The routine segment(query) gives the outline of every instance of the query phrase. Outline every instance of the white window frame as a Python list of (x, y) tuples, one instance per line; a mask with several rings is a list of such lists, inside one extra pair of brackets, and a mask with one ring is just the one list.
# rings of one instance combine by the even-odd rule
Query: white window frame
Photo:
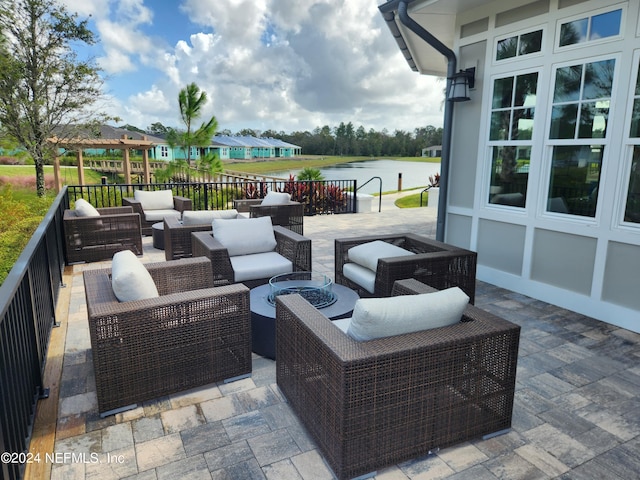
[[(492, 56), (491, 59), (493, 65), (502, 65), (514, 62), (521, 61), (543, 56), (547, 42), (547, 36), (548, 38), (547, 30), (545, 25), (540, 25), (535, 27), (531, 27), (501, 35), (494, 37), (493, 42)], [(518, 44), (522, 35), (535, 32), (541, 30), (542, 34), (541, 50), (539, 51), (524, 55), (516, 55), (516, 56), (499, 60), (497, 59), (498, 43), (503, 40), (516, 36), (518, 37)]]
[[(567, 50), (583, 48), (610, 42), (618, 41), (624, 39), (626, 19), (627, 15), (627, 3), (620, 3), (613, 5), (563, 18), (557, 20), (555, 35), (553, 41), (554, 53), (562, 52)], [(562, 46), (559, 45), (562, 25), (585, 18), (589, 18), (589, 26), (591, 26), (591, 19), (596, 16), (606, 13), (612, 12), (617, 10), (622, 10), (621, 14), (620, 29), (618, 35), (603, 38), (594, 40), (588, 40), (574, 44)]]

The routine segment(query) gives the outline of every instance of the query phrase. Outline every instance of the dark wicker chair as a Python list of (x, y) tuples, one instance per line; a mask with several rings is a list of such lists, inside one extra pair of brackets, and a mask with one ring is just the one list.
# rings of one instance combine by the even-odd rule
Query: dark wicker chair
[(234, 208), (241, 212), (249, 212), (251, 218), (270, 216), (274, 225), (282, 226), (303, 236), (304, 204), (295, 201), (291, 201), (286, 204), (261, 206), (262, 199), (241, 199), (239, 200), (234, 200)]
[(344, 276), (342, 267), (349, 261), (348, 250), (355, 246), (376, 240), (381, 240), (398, 246), (415, 253), (415, 255), (379, 259), (376, 274), (374, 296), (384, 297), (390, 295), (395, 281), (408, 278), (413, 278), (440, 290), (455, 286), (461, 288), (469, 297), (472, 304), (475, 300), (475, 289), (477, 253), (411, 233), (394, 234), (335, 239), (335, 282), (358, 291), (361, 296), (373, 296), (370, 292)]
[[(207, 232), (192, 232), (192, 247), (193, 257), (206, 257), (210, 259), (213, 271), (214, 281), (216, 285), (235, 283), (234, 273), (228, 251), (214, 236), (211, 231)], [(276, 251), (281, 255), (293, 263), (293, 271), (311, 271), (311, 240), (281, 226), (273, 226), (275, 237), (277, 244)], [(269, 278), (265, 278), (242, 282), (251, 287), (263, 284), (268, 282)]]
[(145, 265), (156, 283), (160, 297), (138, 301), (118, 302), (111, 287), (110, 269), (90, 270), (83, 272), (99, 410), (103, 416), (121, 411), (138, 403), (210, 383), (249, 375), (252, 371), (249, 290), (241, 284), (213, 288), (210, 262), (204, 258), (191, 258)]
[[(339, 480), (352, 478), (426, 454), (430, 451), (480, 437), (489, 437), (502, 433), (511, 428), (520, 327), (471, 305), (466, 308), (462, 322), (451, 326), (358, 343), (336, 327), (299, 295), (277, 296), (276, 345), (277, 384), (292, 408), (314, 440)], [(435, 290), (414, 280), (404, 280), (394, 294), (422, 293)]]
[[(147, 219), (141, 203), (132, 197), (123, 197), (122, 202), (123, 206), (128, 206), (132, 207), (134, 211), (140, 214), (142, 230), (142, 234), (147, 236), (152, 235), (152, 230), (151, 226), (156, 223), (164, 221), (161, 219)], [(192, 210), (192, 202), (189, 198), (178, 196), (173, 196), (174, 206), (174, 210), (181, 212), (188, 210)]]
[(106, 207), (97, 209), (100, 214), (100, 217), (80, 217), (72, 210), (65, 210), (63, 216), (63, 224), (65, 239), (66, 258), (68, 263), (92, 262), (110, 259), (117, 251), (129, 249), (137, 255), (143, 255), (140, 214), (134, 213), (132, 207)]

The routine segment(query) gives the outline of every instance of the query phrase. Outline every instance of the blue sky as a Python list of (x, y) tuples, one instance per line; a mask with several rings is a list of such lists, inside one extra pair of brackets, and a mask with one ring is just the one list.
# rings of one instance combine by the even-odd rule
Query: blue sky
[(156, 122), (179, 128), (177, 97), (179, 90), (194, 81), (209, 96), (204, 115), (216, 115), (220, 130), (227, 129), (234, 133), (243, 128), (289, 132), (349, 122), (367, 129), (408, 130), (429, 125), (442, 126), (442, 80), (417, 74), (409, 69), (376, 7), (382, 0), (197, 0), (59, 0), (72, 12), (77, 12), (80, 18), (91, 18), (90, 24), (100, 42), (90, 50), (104, 72), (106, 101), (102, 110), (142, 129)]

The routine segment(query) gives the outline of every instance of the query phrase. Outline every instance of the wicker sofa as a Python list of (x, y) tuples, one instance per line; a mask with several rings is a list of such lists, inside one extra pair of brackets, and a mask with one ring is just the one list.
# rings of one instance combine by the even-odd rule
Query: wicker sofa
[(87, 270), (83, 272), (99, 411), (104, 416), (127, 409), (138, 403), (210, 383), (249, 375), (252, 371), (249, 290), (243, 285), (213, 287), (210, 262), (205, 258), (190, 258), (145, 265), (158, 289), (159, 297), (119, 303), (111, 286), (111, 269)]
[[(277, 297), (276, 346), (277, 384), (294, 411), (314, 440), (339, 480), (352, 478), (426, 454), (430, 451), (476, 438), (502, 433), (511, 427), (520, 327), (471, 305), (466, 306), (461, 322), (450, 326), (362, 342), (354, 340), (334, 325), (298, 294)], [(436, 290), (412, 279), (397, 282), (393, 294), (427, 293)]]
[(110, 259), (115, 252), (126, 249), (133, 251), (137, 255), (143, 255), (140, 216), (130, 207), (106, 207), (96, 209), (100, 216), (78, 216), (74, 210), (66, 209), (63, 215), (63, 223), (67, 263), (71, 264), (76, 263), (100, 261)]
[[(411, 233), (392, 234), (335, 239), (335, 282), (347, 286), (357, 291), (362, 296), (375, 296), (382, 297), (390, 295), (395, 281), (408, 278), (413, 278), (440, 290), (454, 286), (460, 287), (470, 298), (472, 304), (475, 300), (475, 288), (477, 253)], [(371, 272), (375, 277), (375, 285), (373, 293), (345, 276), (345, 265), (350, 263), (349, 249), (380, 240), (411, 252), (416, 255), (398, 256), (377, 259), (377, 270)]]
[(180, 218), (184, 210), (192, 210), (192, 203), (191, 199), (185, 197), (173, 195), (170, 190), (162, 190), (152, 191), (136, 190), (133, 197), (122, 197), (122, 205), (132, 207), (134, 211), (140, 214), (142, 230), (142, 234), (147, 236), (152, 235), (152, 224), (162, 222), (165, 217), (170, 216)]

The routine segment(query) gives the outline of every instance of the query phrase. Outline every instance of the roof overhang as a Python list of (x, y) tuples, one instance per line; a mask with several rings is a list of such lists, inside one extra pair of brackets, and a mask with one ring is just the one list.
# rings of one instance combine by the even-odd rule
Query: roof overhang
[[(489, 3), (489, 0), (406, 0), (408, 14), (412, 19), (435, 37), (447, 47), (453, 51), (456, 34), (457, 16), (461, 13)], [(422, 74), (446, 77), (447, 73), (447, 62), (445, 57), (401, 23), (397, 15), (398, 4), (402, 0), (391, 0), (378, 7), (385, 19), (390, 30), (409, 65), (413, 70)]]

